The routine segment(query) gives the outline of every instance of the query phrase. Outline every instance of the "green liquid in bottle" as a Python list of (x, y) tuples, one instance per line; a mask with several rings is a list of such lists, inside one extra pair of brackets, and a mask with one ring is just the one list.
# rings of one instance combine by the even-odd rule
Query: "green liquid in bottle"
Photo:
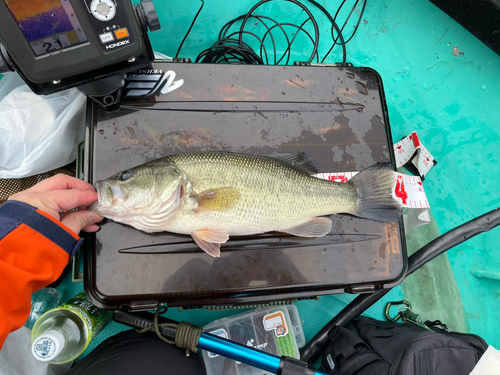
[(32, 331), (32, 354), (39, 360), (49, 362), (55, 364), (62, 364), (70, 362), (79, 357), (87, 347), (92, 338), (99, 332), (100, 332), (111, 318), (111, 312), (100, 309), (95, 306), (87, 299), (85, 294), (83, 293), (76, 296), (66, 303), (44, 314), (35, 324)]

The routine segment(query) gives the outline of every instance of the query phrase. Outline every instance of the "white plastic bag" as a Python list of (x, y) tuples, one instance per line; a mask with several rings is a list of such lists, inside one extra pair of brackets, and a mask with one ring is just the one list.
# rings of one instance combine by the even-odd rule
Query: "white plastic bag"
[(84, 139), (85, 127), (85, 107), (86, 97), (76, 89), (72, 89), (45, 96), (35, 95), (16, 73), (9, 73), (0, 80), (0, 178), (17, 178), (26, 177), (49, 171), (66, 165), (75, 160), (78, 143)]

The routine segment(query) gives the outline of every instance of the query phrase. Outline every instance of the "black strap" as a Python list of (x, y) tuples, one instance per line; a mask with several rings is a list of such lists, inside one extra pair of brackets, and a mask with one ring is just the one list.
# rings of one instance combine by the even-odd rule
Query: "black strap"
[(276, 375), (316, 375), (316, 369), (304, 362), (294, 358), (286, 356), (282, 356), (278, 370)]
[(415, 352), (414, 367), (415, 374), (422, 375), (433, 375), (433, 350), (424, 350), (416, 353)]
[(356, 354), (356, 350), (341, 330), (337, 327), (328, 333), (330, 339), (333, 343), (335, 347), (342, 355), (346, 359), (350, 358), (352, 355)]

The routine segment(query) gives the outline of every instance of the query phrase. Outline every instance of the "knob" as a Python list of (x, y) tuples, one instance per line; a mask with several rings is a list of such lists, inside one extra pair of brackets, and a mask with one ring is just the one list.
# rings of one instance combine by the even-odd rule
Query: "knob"
[(161, 24), (160, 26), (159, 18), (152, 0), (141, 0), (141, 6), (142, 6), (148, 27), (151, 32), (161, 29)]

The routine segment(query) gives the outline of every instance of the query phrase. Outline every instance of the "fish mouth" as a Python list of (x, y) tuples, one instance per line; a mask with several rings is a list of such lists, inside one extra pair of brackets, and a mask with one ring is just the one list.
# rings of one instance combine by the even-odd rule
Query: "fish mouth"
[(98, 199), (98, 204), (101, 204), (102, 198), (104, 194), (105, 185), (104, 181), (97, 181), (95, 184), (95, 188), (97, 193)]

